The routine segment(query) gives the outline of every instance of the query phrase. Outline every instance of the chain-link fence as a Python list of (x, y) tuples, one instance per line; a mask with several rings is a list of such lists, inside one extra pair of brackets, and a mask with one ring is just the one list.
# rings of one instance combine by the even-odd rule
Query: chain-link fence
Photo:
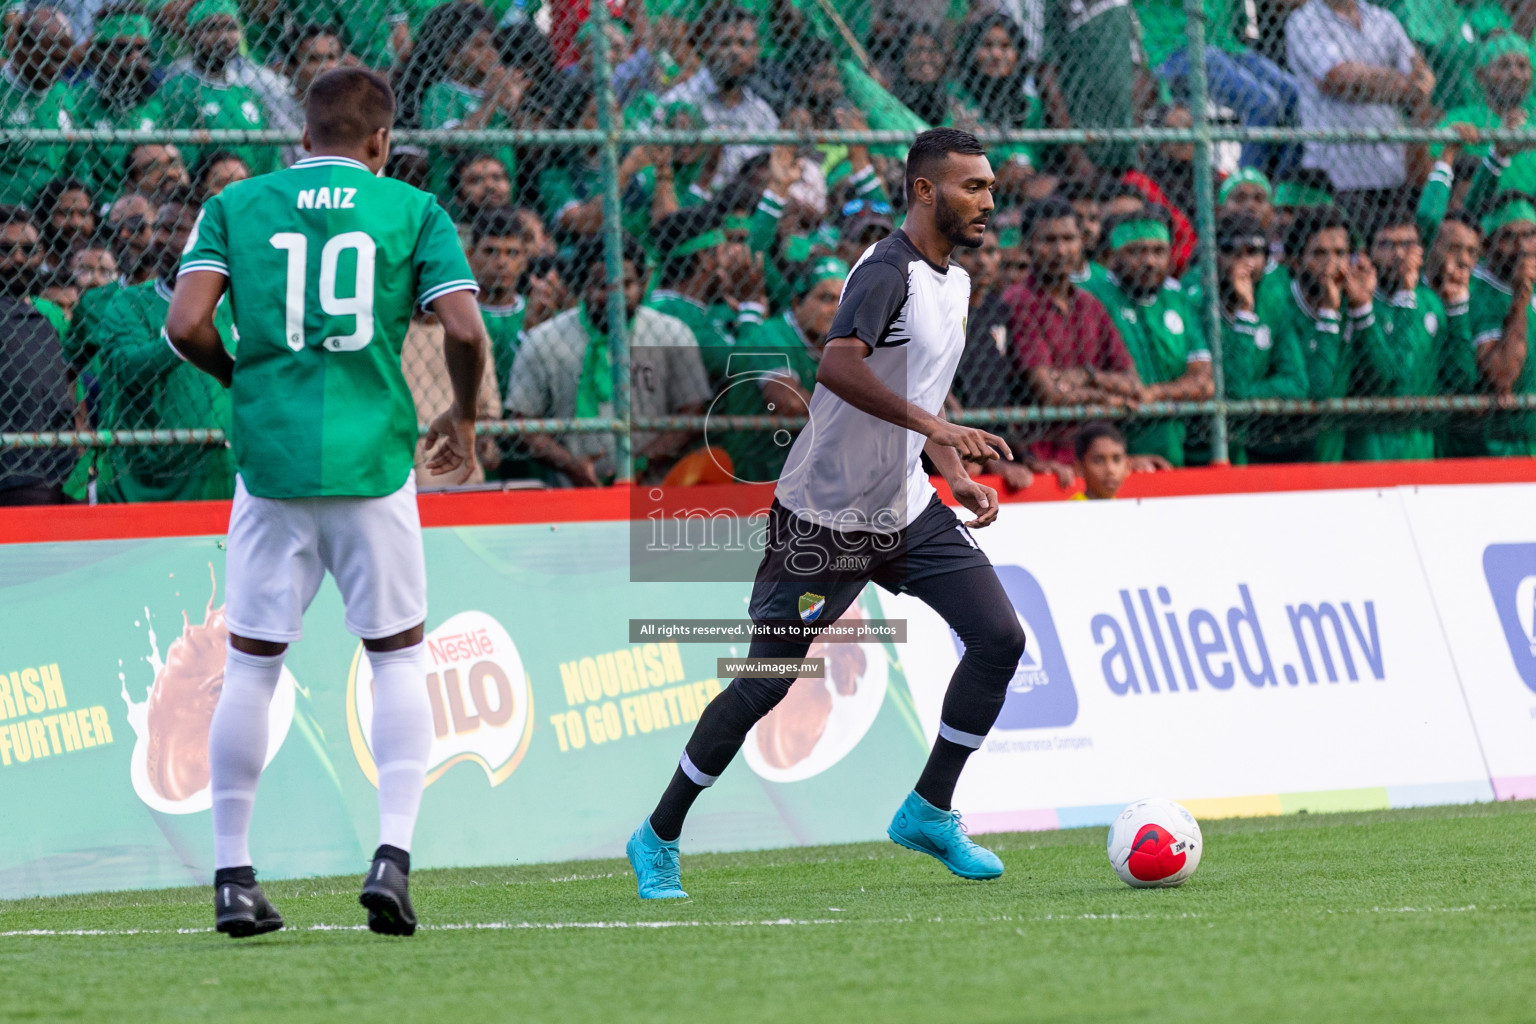
[[(6, 8), (0, 113), (0, 502), (228, 497), (233, 488), (228, 395), (165, 344), (162, 328), (180, 253), (202, 202), (232, 183), (300, 160), (304, 92), (321, 72), (349, 63), (387, 72), (400, 101), (388, 174), (434, 193), (459, 226), (493, 348), (482, 388), (479, 479), (511, 486), (775, 479), (800, 428), (841, 287), (866, 247), (900, 227), (906, 208), (903, 155), (917, 130), (954, 125), (983, 137), (996, 176), (995, 207), (983, 245), (954, 252), (972, 280), (971, 307), (947, 415), (1003, 433), (1020, 459), (1005, 468), (1011, 487), (1040, 472), (1071, 473), (1075, 432), (1087, 420), (1114, 420), (1139, 468), (1209, 463), (1536, 454), (1536, 369), (1527, 355), (1536, 247), (1536, 133), (1529, 129), (1536, 5), (1399, 0), (1388, 8), (1341, 0), (912, 0), (633, 1), (589, 9), (586, 0), (150, 0), (67, 0)], [(422, 424), (450, 404), (439, 325), (422, 313), (399, 344)], [(217, 321), (231, 348), (238, 338), (226, 303)]]

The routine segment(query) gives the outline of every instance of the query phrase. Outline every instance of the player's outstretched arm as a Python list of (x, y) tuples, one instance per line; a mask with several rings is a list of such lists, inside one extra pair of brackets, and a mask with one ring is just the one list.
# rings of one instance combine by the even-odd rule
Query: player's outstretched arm
[(215, 378), (226, 388), (231, 385), (235, 361), (228, 353), (214, 323), (215, 312), (228, 280), (223, 274), (213, 271), (196, 270), (178, 277), (172, 296), (165, 326), (167, 340), (187, 361)]
[(851, 336), (831, 339), (825, 346), (815, 381), (851, 405), (871, 415), (922, 434), (935, 444), (955, 449), (961, 456), (978, 460), (985, 458), (1013, 459), (1011, 449), (1003, 439), (986, 431), (949, 422), (929, 413), (887, 387), (864, 362), (872, 350), (864, 340)]
[(470, 291), (454, 291), (441, 296), (432, 302), (432, 309), (444, 327), (444, 355), (453, 394), (453, 405), (432, 422), (426, 439), (427, 451), (426, 467), (434, 473), (458, 472), (455, 483), (462, 483), (472, 474), (474, 466), (475, 426), (479, 388), (484, 373), (489, 341), (474, 293)]

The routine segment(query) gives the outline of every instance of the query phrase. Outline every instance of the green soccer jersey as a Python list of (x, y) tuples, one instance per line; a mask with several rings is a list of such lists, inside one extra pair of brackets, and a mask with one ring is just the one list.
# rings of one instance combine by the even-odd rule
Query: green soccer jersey
[[(1388, 397), (1437, 395), (1442, 353), (1448, 326), (1444, 307), (1432, 290), (1421, 284), (1415, 290), (1401, 292), (1389, 297), (1377, 293), (1370, 321), (1357, 327), (1349, 342), (1355, 353), (1355, 371), (1351, 394)], [(1424, 428), (1424, 416), (1412, 414), (1405, 418), (1372, 418), (1347, 431), (1344, 454), (1347, 459), (1372, 461), (1434, 458), (1434, 430)]]
[(232, 390), (234, 455), (249, 493), (263, 497), (384, 496), (401, 488), (411, 470), (418, 431), (414, 403), (401, 368), (401, 348), (413, 309), (456, 290), (478, 291), (451, 219), (431, 196), (397, 180), (377, 177), (356, 160), (326, 156), (305, 159), (286, 170), (233, 184), (206, 204), (183, 257), (180, 272), (212, 271), (226, 275), (239, 342)]
[[(76, 93), (61, 80), (42, 92), (26, 87), (7, 64), (0, 72), (0, 124), (12, 129), (70, 129), (77, 126), (74, 111)], [(60, 143), (9, 142), (0, 147), (0, 203), (30, 205), (41, 187), (50, 180), (62, 175), (68, 158), (68, 145)]]
[(526, 302), (522, 296), (516, 296), (513, 303), (507, 306), (480, 305), (481, 316), (491, 342), (491, 354), (497, 385), (501, 394), (505, 395), (518, 348), (520, 343), (526, 311)]
[(1277, 331), (1253, 313), (1240, 312), (1228, 317), (1223, 310), (1223, 368), (1226, 396), (1233, 399), (1263, 399), (1300, 400), (1306, 398), (1308, 384), (1304, 359), (1293, 331)]
[[(88, 84), (80, 91), (75, 110), (75, 122), (79, 127), (96, 130), (150, 131), (167, 126), (163, 101), (158, 92), (131, 106), (119, 107), (109, 102), (94, 85)], [(125, 143), (93, 144), (75, 151), (99, 195), (105, 197), (116, 196), (121, 192), (125, 163), (132, 146)]]
[[(1463, 358), (1461, 365), (1475, 368), (1475, 353), (1480, 346), (1498, 341), (1503, 335), (1503, 322), (1512, 301), (1511, 289), (1483, 265), (1473, 272), (1469, 297), (1468, 328), (1473, 356), (1471, 360)], [(1529, 412), (1495, 412), (1485, 417), (1480, 455), (1517, 456), (1536, 455), (1536, 416)], [(1514, 386), (1514, 393), (1525, 395), (1536, 394), (1536, 359), (1527, 357)], [(1529, 351), (1536, 352), (1536, 298), (1532, 298), (1527, 320), (1527, 343)]]
[[(656, 311), (679, 320), (688, 326), (698, 346), (711, 387), (718, 389), (725, 376), (733, 339), (718, 329), (708, 306), (696, 299), (668, 289), (657, 288), (648, 297), (645, 304)], [(676, 345), (686, 345), (687, 341), (680, 339)]]
[[(172, 291), (159, 279), (117, 290), (103, 316), (98, 332), (101, 343), (101, 375), (105, 425), (113, 429), (212, 428), (230, 430), (230, 401), (227, 392), (213, 379), (182, 359), (167, 341), (163, 331)], [(98, 492), (104, 501), (224, 500), (233, 496), (234, 464), (227, 447), (221, 446), (195, 447), (171, 446), (115, 447), (107, 450)], [(233, 347), (228, 303), (221, 303), (214, 320), (227, 347)]]
[[(1172, 381), (1183, 375), (1190, 363), (1210, 360), (1210, 354), (1196, 317), (1176, 283), (1168, 282), (1153, 295), (1142, 298), (1132, 298), (1109, 276), (1101, 299), (1115, 324), (1143, 382), (1149, 385)], [(1162, 419), (1132, 426), (1128, 440), (1133, 454), (1161, 454), (1176, 466), (1184, 466), (1186, 425), (1181, 419)]]
[(1491, 35), (1512, 30), (1509, 16), (1498, 3), (1469, 3), (1464, 0), (1397, 0), (1384, 6), (1397, 16), (1409, 38), (1418, 45), (1437, 79), (1432, 101), (1437, 107), (1446, 108), (1476, 101), (1481, 91), (1474, 74), (1480, 45)]
[(79, 297), (68, 331), (63, 337), (63, 348), (68, 362), (77, 372), (91, 365), (97, 355), (99, 344), (96, 334), (103, 315), (115, 296), (127, 283), (124, 278), (120, 277), (115, 281), (88, 290)]
[[(264, 130), (268, 128), (267, 118), (258, 93), (246, 85), (212, 81), (193, 71), (187, 71), (167, 79), (160, 91), (166, 123), (180, 128)], [(281, 165), (280, 150), (274, 146), (188, 146), (183, 154), (189, 167), (206, 151), (226, 148), (246, 162), (254, 176), (277, 169)]]

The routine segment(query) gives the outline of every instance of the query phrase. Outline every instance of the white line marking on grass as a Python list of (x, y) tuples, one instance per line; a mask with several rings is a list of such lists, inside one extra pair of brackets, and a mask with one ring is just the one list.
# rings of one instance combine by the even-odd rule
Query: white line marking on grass
[[(851, 922), (835, 919), (798, 919), (782, 918), (769, 920), (714, 921), (614, 921), (558, 922), (501, 921), (423, 924), (418, 926), (418, 930), (435, 931), (606, 929), (657, 929), (699, 927), (763, 927), (837, 925)], [(21, 937), (120, 937), (212, 933), (214, 928), (141, 929), (54, 929), (36, 928), (0, 932), (0, 938)], [(288, 927), (288, 931), (329, 932), (368, 931), (367, 924), (344, 924), (314, 923), (300, 927)]]
[[(807, 927), (832, 925), (945, 924), (943, 917), (915, 918), (910, 916), (891, 919), (803, 919), (789, 918), (724, 921), (676, 920), (638, 921), (582, 921), (560, 922), (506, 921), (426, 923), (419, 926), (422, 931), (529, 931), (701, 928)], [(118, 937), (203, 934), (215, 932), (210, 928), (49, 929), (39, 928), (0, 931), (0, 938), (53, 937)], [(1192, 919), (1208, 916), (1192, 912), (1157, 914), (1111, 912), (1025, 916), (1001, 915), (975, 919), (975, 923), (1091, 921), (1142, 921)], [(1476, 904), (1456, 907), (1422, 907), (1318, 908), (1320, 914), (1476, 913), (1479, 909)], [(289, 931), (329, 932), (367, 932), (366, 924), (314, 923), (285, 929)], [(966, 923), (972, 919), (951, 919), (949, 923)], [(1500, 906), (1487, 906), (1484, 911), (1501, 910)]]

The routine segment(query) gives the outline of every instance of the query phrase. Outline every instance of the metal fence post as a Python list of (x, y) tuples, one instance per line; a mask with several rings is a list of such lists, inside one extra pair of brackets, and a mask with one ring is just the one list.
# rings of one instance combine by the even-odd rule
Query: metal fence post
[(623, 232), (618, 181), (618, 132), (621, 126), (615, 104), (606, 30), (611, 18), (605, 0), (590, 0), (589, 18), (591, 22), (593, 49), (593, 69), (598, 126), (602, 136), (600, 182), (602, 193), (604, 247), (608, 290), (608, 334), (613, 376), (613, 415), (620, 427), (615, 433), (615, 481), (633, 480), (631, 439), (628, 427), (630, 419), (630, 364), (627, 337), (628, 318), (624, 297), (623, 264)]
[(1215, 210), (1205, 51), (1206, 47), (1204, 0), (1183, 0), (1186, 17), (1191, 114), (1196, 134), (1194, 172), (1195, 176), (1197, 249), (1204, 302), (1199, 312), (1211, 354), (1215, 403), (1211, 427), (1211, 459), (1214, 464), (1227, 464), (1229, 460), (1228, 429), (1223, 363), (1221, 310), (1216, 249)]

